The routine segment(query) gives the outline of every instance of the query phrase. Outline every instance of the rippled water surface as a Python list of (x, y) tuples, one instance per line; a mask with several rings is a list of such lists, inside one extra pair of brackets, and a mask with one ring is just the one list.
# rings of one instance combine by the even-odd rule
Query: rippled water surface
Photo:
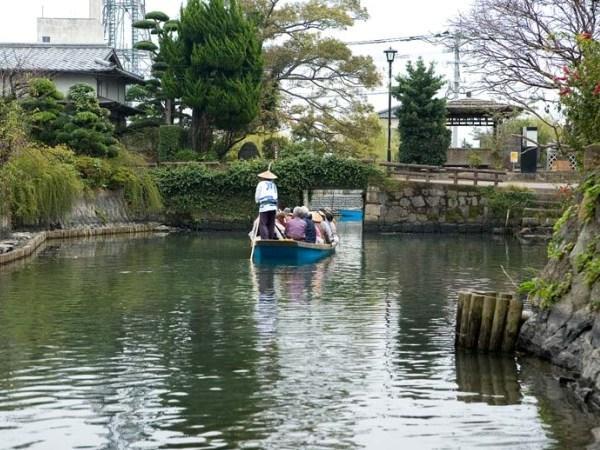
[(359, 225), (341, 224), (344, 240), (336, 256), (313, 266), (293, 267), (251, 266), (247, 240), (244, 236), (195, 234), (73, 241), (47, 246), (35, 260), (0, 270), (0, 448), (62, 449), (79, 448), (123, 449), (188, 448), (325, 449), (459, 448), (494, 446), (510, 448), (581, 448), (593, 441), (590, 431), (598, 420), (578, 409), (568, 393), (559, 387), (553, 369), (541, 361), (453, 352), (453, 328), (457, 290), (468, 288), (510, 289), (510, 284), (500, 266), (517, 279), (526, 275), (526, 268), (540, 268), (545, 262), (544, 246), (528, 246), (489, 237), (398, 235), (362, 237)]

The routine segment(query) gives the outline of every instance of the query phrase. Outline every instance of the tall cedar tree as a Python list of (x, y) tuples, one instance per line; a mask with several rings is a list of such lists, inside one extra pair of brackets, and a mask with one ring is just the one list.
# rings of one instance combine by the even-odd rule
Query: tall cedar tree
[(69, 89), (66, 106), (63, 114), (58, 118), (56, 139), (58, 143), (63, 143), (67, 145), (79, 154), (102, 157), (112, 157), (118, 154), (117, 142), (113, 135), (114, 128), (108, 118), (109, 111), (100, 107), (94, 89), (86, 84), (76, 84)]
[(420, 57), (415, 67), (410, 60), (406, 65), (407, 76), (399, 75), (395, 80), (399, 83), (393, 90), (393, 96), (402, 103), (396, 113), (399, 120), (399, 131), (401, 140), (399, 161), (405, 163), (436, 165), (441, 165), (445, 163), (447, 150), (451, 140), (451, 131), (446, 128), (446, 100), (434, 97), (445, 84), (442, 77), (435, 75), (433, 63), (427, 68)]
[(212, 148), (215, 130), (233, 133), (246, 127), (257, 117), (259, 110), (263, 69), (262, 46), (256, 27), (245, 15), (236, 0), (190, 0), (181, 10), (178, 32), (165, 34), (161, 39), (160, 54), (167, 66), (162, 76), (163, 86), (169, 97), (181, 99), (183, 105), (192, 109), (192, 148), (204, 154)]

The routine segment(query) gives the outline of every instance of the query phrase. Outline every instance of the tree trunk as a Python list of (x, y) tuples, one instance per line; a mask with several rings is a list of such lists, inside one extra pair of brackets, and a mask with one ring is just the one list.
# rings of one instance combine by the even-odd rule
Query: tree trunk
[(192, 113), (191, 136), (193, 150), (201, 154), (207, 154), (212, 145), (213, 136), (213, 132), (207, 115), (196, 108), (193, 108)]
[(166, 99), (165, 106), (165, 122), (168, 126), (173, 124), (173, 103), (172, 99)]

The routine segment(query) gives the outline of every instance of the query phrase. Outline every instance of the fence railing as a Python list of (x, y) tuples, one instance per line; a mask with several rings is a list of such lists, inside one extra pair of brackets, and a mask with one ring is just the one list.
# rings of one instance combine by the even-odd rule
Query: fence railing
[(496, 170), (438, 166), (400, 163), (382, 162), (380, 166), (387, 168), (388, 172), (396, 175), (405, 176), (407, 181), (412, 178), (418, 178), (423, 179), (428, 183), (435, 179), (447, 179), (452, 180), (454, 184), (458, 184), (459, 180), (464, 180), (473, 181), (474, 185), (478, 185), (479, 182), (493, 182), (495, 186), (503, 181), (502, 177), (506, 176), (506, 172)]

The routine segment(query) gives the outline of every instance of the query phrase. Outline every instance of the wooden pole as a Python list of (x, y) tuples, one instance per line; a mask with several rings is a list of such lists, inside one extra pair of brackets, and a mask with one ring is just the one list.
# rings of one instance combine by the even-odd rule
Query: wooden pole
[(479, 294), (472, 294), (471, 299), (469, 317), (468, 333), (466, 347), (471, 349), (477, 347), (481, 323), (483, 306), (484, 296)]
[(502, 344), (502, 352), (512, 352), (514, 349), (520, 326), (523, 307), (523, 303), (518, 299), (512, 297), (508, 309), (505, 329)]
[(480, 330), (478, 344), (478, 349), (486, 352), (489, 348), (490, 339), (496, 303), (496, 292), (491, 295), (487, 295), (484, 297), (483, 304), (482, 317)]
[(460, 330), (458, 342), (460, 347), (465, 348), (467, 344), (467, 340), (469, 324), (469, 317), (471, 306), (471, 299), (472, 297), (470, 293), (464, 293), (463, 299), (463, 303), (462, 307), (460, 325)]
[(488, 348), (491, 351), (498, 351), (501, 347), (504, 334), (504, 328), (509, 304), (511, 296), (510, 294), (499, 294), (496, 303)]
[(457, 305), (456, 321), (455, 334), (455, 347), (459, 345), (459, 340), (461, 331), (461, 327), (462, 317), (464, 307), (465, 299), (471, 296), (466, 292), (459, 292), (458, 296)]
[(258, 220), (255, 220), (253, 228), (251, 233), (252, 237), (252, 246), (251, 250), (250, 261), (252, 261), (254, 253), (257, 235), (258, 233), (258, 229), (260, 218), (256, 219)]

